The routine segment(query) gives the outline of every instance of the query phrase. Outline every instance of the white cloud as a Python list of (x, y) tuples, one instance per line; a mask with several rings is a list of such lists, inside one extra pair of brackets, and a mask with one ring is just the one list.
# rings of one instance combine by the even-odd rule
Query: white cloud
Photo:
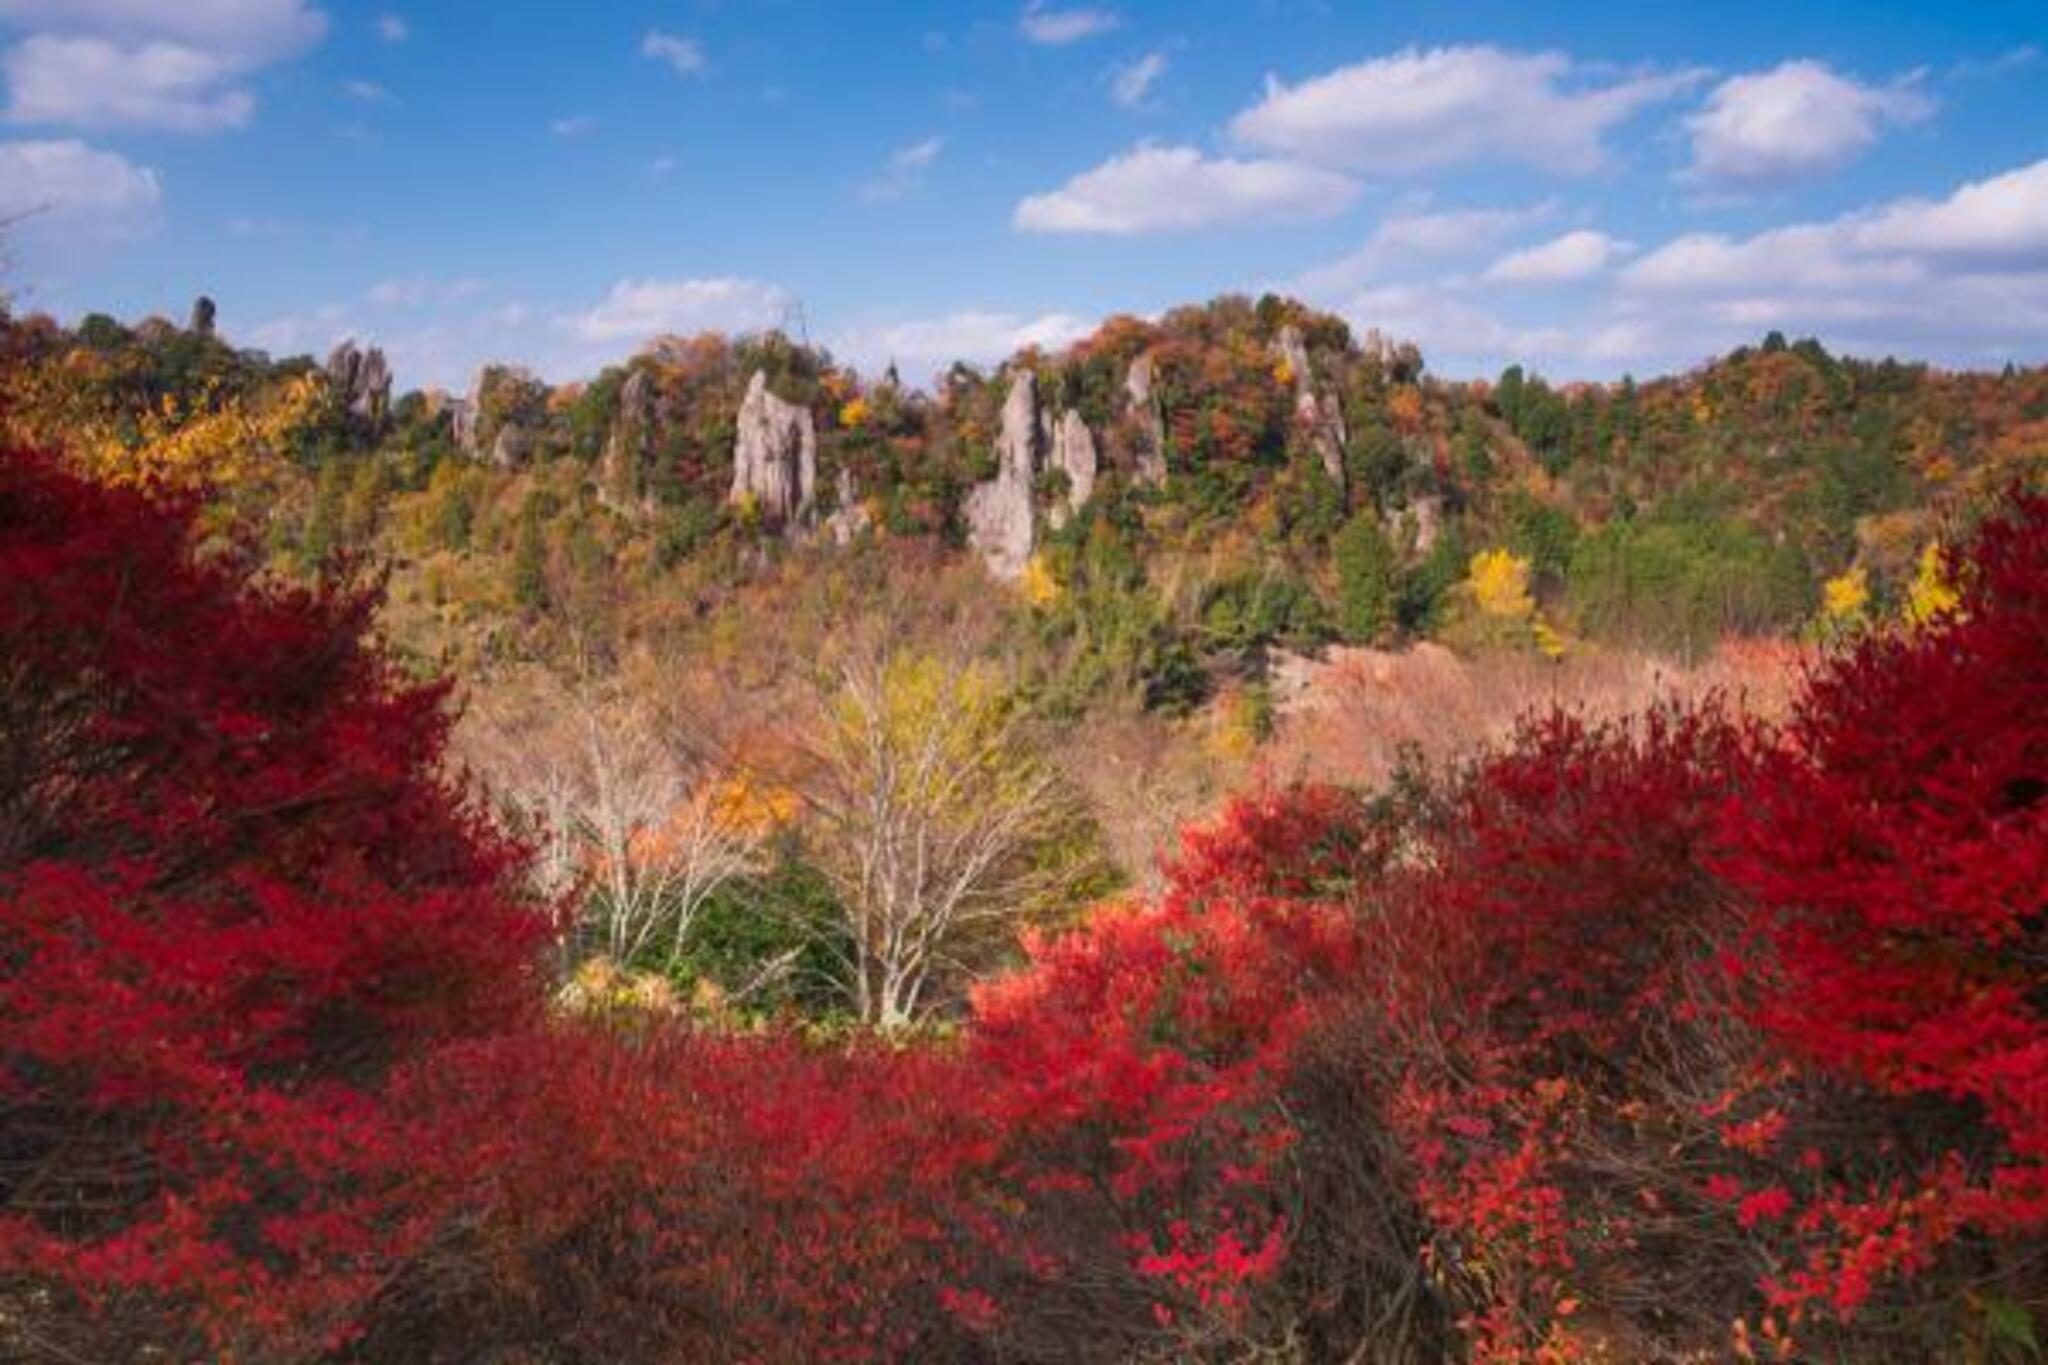
[(157, 40), (203, 51), (234, 66), (250, 66), (294, 55), (318, 43), (326, 33), (327, 19), (319, 9), (297, 0), (0, 0), (0, 18), (33, 32), (102, 37), (129, 46)]
[(1595, 230), (1581, 229), (1565, 233), (1546, 242), (1507, 254), (1496, 261), (1487, 270), (1482, 278), (1490, 281), (1512, 283), (1561, 283), (1585, 280), (1603, 273), (1618, 259), (1632, 250), (1632, 244)]
[(1362, 247), (1342, 258), (1302, 273), (1290, 287), (1296, 292), (1312, 298), (1328, 297), (1354, 290), (1397, 269), (1408, 269), (1422, 262), (1455, 259), (1490, 250), (1527, 225), (1541, 221), (1554, 213), (1554, 206), (1546, 203), (1520, 209), (1472, 209), (1394, 214), (1382, 220)]
[(21, 219), (14, 230), (26, 234), (80, 234), (118, 238), (136, 237), (149, 228), (162, 197), (156, 171), (135, 165), (119, 155), (73, 140), (0, 142), (0, 219)]
[(729, 276), (704, 278), (624, 280), (615, 285), (605, 299), (587, 311), (560, 319), (577, 337), (590, 342), (642, 342), (664, 333), (691, 333), (711, 329), (731, 331), (753, 330), (776, 324), (789, 302), (789, 295), (779, 287), (756, 280)]
[(2048, 269), (2048, 158), (2016, 170), (1965, 185), (1943, 200), (1908, 199), (1895, 202), (1855, 227), (1856, 244), (1864, 250), (1908, 252), (1946, 264), (1994, 269)]
[(588, 135), (598, 127), (598, 120), (593, 116), (580, 114), (557, 118), (549, 124), (550, 132), (559, 137), (570, 138)]
[(1169, 60), (1162, 52), (1153, 51), (1131, 63), (1118, 67), (1114, 73), (1111, 85), (1112, 95), (1116, 103), (1127, 108), (1140, 108), (1144, 106), (1154, 86), (1167, 70)]
[(1024, 232), (1130, 234), (1194, 229), (1227, 223), (1315, 219), (1338, 213), (1354, 201), (1360, 189), (1350, 178), (1317, 168), (1280, 160), (1209, 159), (1194, 148), (1145, 145), (1074, 177), (1057, 190), (1025, 197), (1014, 210), (1013, 226)]
[(1867, 350), (1987, 357), (2048, 352), (2048, 158), (2003, 174), (1962, 185), (1943, 200), (1905, 199), (1826, 221), (1786, 224), (1746, 237), (1699, 233), (1682, 236), (1635, 261), (1619, 273), (1619, 308), (1696, 352), (1728, 345), (1771, 327), (1820, 333), (1831, 341)]
[(1692, 139), (1692, 162), (1686, 176), (1700, 181), (1725, 184), (1753, 184), (1782, 181), (1834, 170), (1856, 158), (1876, 142), (1886, 126), (1913, 123), (1933, 113), (1934, 101), (1905, 83), (1873, 88), (1837, 74), (1818, 61), (1793, 59), (1765, 72), (1736, 76), (1715, 87), (1702, 110), (1685, 120)]
[(400, 15), (388, 13), (378, 17), (375, 23), (375, 30), (379, 40), (387, 44), (398, 44), (406, 41), (410, 35), (409, 23)]
[(1114, 10), (1088, 7), (1065, 9), (1049, 9), (1039, 0), (1035, 0), (1024, 9), (1019, 21), (1020, 30), (1031, 43), (1053, 46), (1064, 45), (1112, 31), (1120, 26), (1120, 17)]
[(231, 69), (205, 52), (168, 43), (151, 43), (131, 50), (102, 39), (36, 35), (14, 46), (0, 60), (10, 88), (9, 119), (19, 123), (58, 123), (85, 127), (134, 126), (186, 131), (203, 131), (242, 126), (254, 109), (254, 99), (246, 90), (224, 87)]
[(985, 365), (997, 363), (1029, 345), (1051, 352), (1065, 347), (1094, 331), (1095, 321), (1065, 312), (1050, 312), (1030, 317), (1005, 311), (963, 310), (932, 318), (901, 321), (848, 331), (832, 338), (832, 350), (872, 373), (894, 362), (911, 382), (919, 382), (958, 360)]
[(388, 89), (376, 83), (364, 80), (350, 80), (343, 85), (343, 92), (346, 97), (357, 102), (369, 104), (391, 103), (395, 99)]
[(944, 138), (932, 136), (893, 151), (881, 175), (861, 186), (860, 197), (867, 202), (882, 202), (899, 199), (921, 187), (924, 174), (940, 155), (944, 147)]
[(253, 112), (254, 98), (237, 80), (264, 65), (291, 56), (320, 41), (326, 30), (326, 16), (298, 0), (204, 0), (180, 5), (139, 0), (0, 0), (0, 16), (30, 31), (0, 58), (9, 88), (8, 118), (13, 122), (66, 124), (84, 127), (131, 126), (198, 132), (241, 126)]
[(1700, 71), (1650, 72), (1616, 78), (1594, 74), (1559, 52), (1518, 53), (1484, 45), (1404, 51), (1336, 69), (1292, 86), (1269, 76), (1265, 98), (1233, 119), (1232, 134), (1249, 145), (1320, 164), (1377, 174), (1409, 174), (1449, 165), (1481, 161), (1518, 161), (1558, 174), (1593, 172), (1607, 163), (1606, 133), (1649, 105), (1674, 97), (1705, 79)]
[(699, 75), (706, 69), (706, 59), (700, 42), (656, 29), (650, 29), (643, 37), (640, 51), (643, 57), (664, 62), (680, 75)]

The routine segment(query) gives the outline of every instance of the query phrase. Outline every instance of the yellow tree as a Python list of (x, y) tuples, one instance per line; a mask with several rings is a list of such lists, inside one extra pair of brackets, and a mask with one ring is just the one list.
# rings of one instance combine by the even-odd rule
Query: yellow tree
[(1535, 604), (1530, 592), (1530, 562), (1506, 549), (1480, 551), (1470, 562), (1468, 582), (1475, 606), (1485, 616), (1518, 622), (1529, 620), (1534, 614)]
[(962, 985), (1000, 961), (1021, 928), (1070, 907), (1090, 874), (1099, 870), (1084, 813), (1061, 777), (1038, 757), (1023, 716), (994, 672), (986, 666), (913, 654), (885, 653), (846, 667), (837, 694), (824, 708), (804, 796), (815, 855), (836, 890), (843, 922), (823, 941), (842, 961), (856, 1014), (865, 1022), (888, 1029), (913, 1023), (937, 1006), (941, 984)]
[(1960, 604), (1960, 593), (1950, 574), (1948, 559), (1938, 542), (1930, 542), (1924, 548), (1919, 558), (1915, 576), (1908, 587), (1902, 615), (1910, 629), (1923, 629), (1954, 613)]

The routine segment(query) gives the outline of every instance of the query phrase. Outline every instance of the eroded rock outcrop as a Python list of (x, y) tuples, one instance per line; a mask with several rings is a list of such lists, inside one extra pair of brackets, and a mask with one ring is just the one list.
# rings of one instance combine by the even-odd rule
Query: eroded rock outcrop
[(971, 489), (964, 505), (971, 544), (982, 556), (992, 575), (1010, 581), (1020, 577), (1035, 548), (1034, 485), (1040, 462), (1041, 430), (1035, 374), (1027, 368), (1016, 372), (1004, 404), (996, 445), (997, 469), (994, 478)]
[(1078, 410), (1067, 409), (1053, 426), (1050, 447), (1051, 467), (1066, 474), (1067, 488), (1063, 501), (1053, 508), (1052, 517), (1054, 526), (1061, 526), (1092, 497), (1098, 472), (1098, 452), (1093, 434)]
[(659, 424), (658, 395), (650, 372), (645, 368), (633, 368), (619, 388), (617, 410), (601, 454), (599, 485), (608, 502), (623, 511), (649, 512), (654, 504), (648, 475), (654, 459)]
[(835, 545), (844, 547), (872, 528), (872, 519), (865, 504), (859, 500), (852, 479), (850, 470), (843, 466), (838, 470), (836, 484), (836, 508), (825, 520), (825, 529)]
[(1127, 372), (1125, 382), (1126, 406), (1137, 426), (1136, 474), (1141, 481), (1154, 485), (1164, 484), (1167, 474), (1165, 455), (1165, 426), (1163, 408), (1154, 391), (1154, 361), (1149, 352), (1134, 358)]
[(733, 478), (728, 500), (736, 505), (756, 507), (764, 525), (793, 529), (809, 519), (815, 502), (816, 466), (816, 432), (810, 409), (784, 400), (768, 391), (766, 372), (754, 372), (737, 418)]
[(351, 339), (332, 349), (324, 368), (332, 392), (350, 419), (373, 431), (382, 429), (389, 413), (392, 378), (382, 351), (375, 347), (361, 348)]
[(1305, 432), (1326, 473), (1341, 490), (1344, 484), (1344, 453), (1348, 438), (1341, 405), (1335, 394), (1318, 397), (1311, 358), (1300, 329), (1290, 322), (1281, 328), (1274, 342), (1276, 355), (1292, 376), (1295, 392), (1295, 419)]

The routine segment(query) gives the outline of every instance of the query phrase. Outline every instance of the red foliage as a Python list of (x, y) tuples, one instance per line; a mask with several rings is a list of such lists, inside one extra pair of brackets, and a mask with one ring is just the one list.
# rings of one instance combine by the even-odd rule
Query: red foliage
[(447, 1039), (505, 1025), (531, 1001), (529, 965), (544, 926), (511, 892), (518, 858), (438, 772), (446, 725), (441, 688), (406, 684), (367, 642), (371, 593), (253, 586), (232, 554), (200, 555), (190, 508), (84, 482), (31, 452), (4, 451), (0, 467), (0, 1018), (0, 1286), (26, 1284), (96, 1356), (117, 1340), (194, 1350), (178, 1333), (196, 1322), (215, 1344), (336, 1331), (419, 1221), (387, 1198), (405, 1166), (380, 1107), (380, 1077)]
[(1350, 976), (1358, 945), (1355, 923), (1341, 903), (1360, 856), (1355, 803), (1329, 789), (1239, 799), (1212, 826), (1191, 831), (1158, 903), (1104, 908), (1072, 934), (1031, 943), (1029, 967), (978, 992), (965, 1061), (980, 1088), (980, 1111), (997, 1150), (985, 1179), (993, 1195), (979, 1224), (984, 1277), (1001, 1309), (982, 1324), (1012, 1354), (1045, 1359), (1122, 1358), (1133, 1342), (1184, 1332), (1197, 1339), (1228, 1333), (1244, 1319), (1252, 1291), (1275, 1276), (1290, 1233), (1286, 1169), (1297, 1134), (1278, 1100), (1292, 1054), (1334, 985)]
[(1942, 1242), (1971, 1227), (2001, 1237), (2048, 1233), (2048, 499), (2023, 495), (1983, 529), (1957, 568), (1964, 584), (1960, 612), (1922, 631), (1872, 636), (1814, 678), (1791, 728), (1791, 743), (1774, 751), (1728, 817), (1724, 873), (1754, 900), (1760, 1022), (1778, 1045), (1803, 1062), (1899, 1098), (1930, 1097), (1966, 1111), (1950, 1119), (1969, 1139), (1932, 1157), (1916, 1184), (1935, 1199), (1915, 1203), (1912, 1189), (1874, 1201), (1842, 1197), (1820, 1211), (1842, 1234), (1781, 1288), (1786, 1299), (1826, 1298), (1843, 1311), (1857, 1306), (1880, 1270), (1923, 1265)]
[(1242, 800), (1190, 835), (1158, 901), (1108, 907), (981, 991), (957, 1043), (820, 1047), (794, 1038), (540, 1024), (530, 966), (543, 926), (509, 889), (519, 859), (440, 775), (442, 691), (403, 683), (367, 644), (368, 594), (251, 586), (233, 556), (197, 553), (189, 510), (77, 482), (33, 455), (0, 457), (0, 1017), (0, 1349), (31, 1335), (78, 1356), (303, 1356), (350, 1340), (359, 1359), (437, 1361), (519, 1353), (615, 1361), (1087, 1360), (1443, 1356), (1454, 1317), (1480, 1358), (1667, 1357), (1763, 1344), (1916, 1359), (1953, 1344), (1949, 1312), (1982, 1289), (2028, 1292), (2026, 1248), (2048, 1227), (2048, 815), (2048, 501), (2022, 498), (1961, 559), (1962, 614), (1922, 634), (1870, 639), (1815, 677), (1787, 737), (1735, 727), (1709, 706), (1604, 727), (1553, 716), (1405, 806), (1309, 787)]

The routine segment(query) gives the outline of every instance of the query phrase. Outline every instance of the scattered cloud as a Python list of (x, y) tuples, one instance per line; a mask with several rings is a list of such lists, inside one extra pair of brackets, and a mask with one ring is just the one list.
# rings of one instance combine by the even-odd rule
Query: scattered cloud
[(1648, 71), (1618, 76), (1596, 71), (1557, 52), (1521, 53), (1488, 46), (1464, 46), (1402, 52), (1346, 66), (1291, 86), (1270, 75), (1263, 100), (1235, 116), (1230, 131), (1245, 145), (1322, 165), (1374, 174), (1405, 175), (1457, 164), (1488, 161), (1521, 162), (1553, 174), (1584, 174), (1608, 164), (1607, 133), (1651, 105), (1677, 97), (1706, 79), (1700, 70)]
[(692, 333), (709, 329), (740, 331), (760, 329), (775, 324), (790, 302), (789, 295), (778, 286), (746, 278), (725, 276), (704, 278), (624, 280), (615, 285), (606, 298), (587, 311), (566, 316), (559, 320), (571, 333), (585, 341), (611, 343), (623, 342), (640, 343), (664, 333)]
[(1031, 316), (1002, 311), (964, 310), (926, 319), (906, 320), (844, 332), (832, 338), (832, 350), (873, 373), (895, 363), (910, 382), (921, 382), (958, 360), (984, 365), (996, 364), (1028, 345), (1051, 351), (1069, 345), (1094, 331), (1096, 320), (1065, 312), (1049, 312)]
[(396, 44), (405, 42), (410, 36), (410, 28), (406, 19), (394, 13), (387, 13), (378, 17), (375, 23), (375, 30), (379, 40), (387, 44)]
[(1469, 209), (1399, 213), (1384, 218), (1359, 250), (1303, 273), (1289, 287), (1310, 298), (1327, 298), (1348, 292), (1398, 270), (1408, 270), (1425, 263), (1453, 261), (1490, 252), (1524, 228), (1552, 216), (1556, 206), (1546, 203), (1518, 209)]
[(451, 302), (464, 300), (482, 293), (486, 287), (483, 281), (472, 277), (464, 277), (443, 281), (426, 276), (415, 276), (380, 280), (368, 290), (366, 296), (369, 302), (383, 308), (413, 307), (432, 301)]
[(1168, 60), (1164, 53), (1154, 51), (1116, 69), (1112, 76), (1111, 89), (1115, 102), (1126, 108), (1136, 109), (1144, 107), (1155, 85), (1167, 70)]
[(6, 116), (11, 122), (95, 127), (137, 127), (184, 131), (208, 131), (242, 126), (254, 111), (255, 99), (241, 81), (260, 67), (291, 57), (320, 42), (326, 31), (326, 16), (299, 0), (211, 0), (202, 4), (171, 5), (138, 0), (0, 0), (0, 19), (20, 25), (28, 34), (0, 56), (10, 93)]
[(680, 75), (700, 75), (706, 68), (706, 58), (700, 42), (657, 29), (649, 29), (644, 36), (640, 50), (643, 57), (664, 62)]
[(1059, 9), (1049, 8), (1039, 0), (1035, 0), (1024, 9), (1019, 21), (1020, 30), (1027, 40), (1037, 45), (1060, 46), (1113, 31), (1121, 25), (1120, 16), (1113, 9), (1086, 7)]
[(881, 174), (861, 187), (859, 196), (866, 202), (884, 202), (900, 199), (921, 187), (925, 173), (941, 154), (945, 140), (938, 136), (932, 136), (894, 151)]
[(1877, 88), (1837, 74), (1819, 61), (1793, 59), (1768, 71), (1729, 78), (1714, 89), (1703, 108), (1685, 121), (1692, 141), (1692, 162), (1684, 175), (1691, 180), (1724, 185), (1749, 185), (1784, 182), (1838, 169), (1872, 147), (1886, 127), (1915, 123), (1933, 114), (1934, 100), (1914, 87), (1912, 79)]
[(367, 104), (378, 104), (394, 102), (394, 97), (388, 89), (376, 83), (364, 80), (350, 80), (343, 85), (343, 93), (348, 99)]
[(597, 117), (583, 114), (559, 117), (549, 124), (550, 132), (558, 137), (572, 138), (585, 136), (595, 131), (599, 124)]
[(156, 171), (133, 164), (120, 155), (73, 140), (0, 142), (0, 219), (20, 219), (13, 230), (25, 234), (78, 234), (128, 240), (146, 233), (152, 225), (162, 196)]
[(1482, 278), (1492, 282), (1526, 284), (1550, 284), (1582, 281), (1599, 275), (1632, 250), (1634, 245), (1596, 230), (1582, 229), (1565, 233), (1546, 242), (1504, 255), (1489, 267)]
[(1071, 179), (1055, 191), (1027, 196), (1014, 209), (1013, 225), (1021, 231), (1040, 233), (1085, 233), (1123, 235), (1195, 229), (1232, 223), (1306, 220), (1331, 216), (1352, 204), (1360, 187), (1348, 177), (1310, 166), (1279, 160), (1211, 159), (1194, 148), (1145, 144)]

